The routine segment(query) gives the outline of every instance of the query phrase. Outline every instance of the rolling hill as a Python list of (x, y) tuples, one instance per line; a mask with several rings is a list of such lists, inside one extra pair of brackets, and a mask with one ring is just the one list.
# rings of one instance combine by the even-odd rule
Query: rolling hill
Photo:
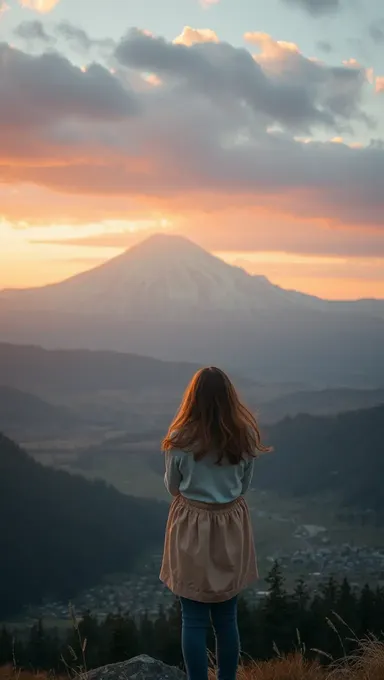
[(0, 620), (9, 615), (15, 613), (27, 604), (37, 604), (45, 597), (60, 598), (67, 602), (80, 589), (100, 581), (103, 575), (114, 572), (127, 572), (142, 553), (162, 544), (167, 506), (153, 501), (144, 501), (125, 496), (102, 482), (91, 482), (63, 471), (54, 470), (38, 464), (8, 438), (0, 434), (0, 524), (1, 550), (6, 559), (0, 561)]
[(383, 437), (384, 405), (374, 408), (346, 413), (330, 417), (317, 417), (305, 415), (285, 419), (267, 429), (268, 441), (275, 447), (275, 453), (260, 458), (254, 480), (258, 487), (270, 489), (285, 495), (309, 497), (314, 494), (327, 496), (330, 492), (337, 494), (343, 504), (356, 508), (360, 511), (373, 510), (384, 521), (384, 498), (382, 490), (382, 482), (384, 475)]
[(326, 416), (369, 408), (384, 404), (384, 389), (368, 390), (359, 390), (339, 388), (313, 391), (304, 390), (284, 395), (274, 399), (263, 402), (255, 406), (262, 423), (275, 423), (288, 416), (292, 417), (303, 414)]
[[(277, 423), (262, 427), (263, 438), (274, 447), (274, 452), (260, 457), (256, 465), (254, 479), (255, 488), (268, 490), (289, 498), (333, 497), (333, 501), (345, 507), (349, 506), (358, 513), (369, 509), (375, 512), (380, 522), (384, 522), (384, 499), (382, 491), (382, 481), (384, 473), (383, 441), (384, 405), (328, 416), (299, 415), (285, 418)], [(95, 474), (119, 481), (135, 473), (135, 494), (150, 497), (150, 482), (157, 491), (162, 490), (164, 461), (160, 453), (160, 443), (164, 432), (156, 431), (144, 433), (127, 433), (78, 451), (78, 458), (72, 465), (87, 474)], [(156, 485), (153, 478), (153, 472), (158, 476)], [(130, 488), (130, 484), (124, 484), (124, 488)]]
[(51, 404), (36, 396), (11, 387), (0, 385), (0, 429), (15, 437), (26, 436), (33, 434), (40, 434), (44, 437), (59, 435), (69, 429), (73, 431), (84, 425), (78, 417), (67, 408)]
[(20, 390), (28, 390), (34, 393), (92, 392), (99, 390), (135, 390), (167, 387), (183, 390), (199, 365), (185, 362), (166, 362), (136, 355), (112, 352), (81, 350), (48, 350), (35, 346), (12, 345), (0, 342), (0, 382)]
[(384, 363), (382, 349), (384, 342), (384, 301), (330, 302), (279, 288), (263, 277), (249, 275), (244, 270), (229, 265), (182, 237), (156, 235), (103, 265), (62, 282), (38, 289), (0, 292), (0, 341), (12, 343), (31, 343), (50, 348), (109, 350), (144, 354), (166, 360), (216, 364), (263, 382), (304, 382), (326, 387), (341, 386), (378, 388), (384, 386)]

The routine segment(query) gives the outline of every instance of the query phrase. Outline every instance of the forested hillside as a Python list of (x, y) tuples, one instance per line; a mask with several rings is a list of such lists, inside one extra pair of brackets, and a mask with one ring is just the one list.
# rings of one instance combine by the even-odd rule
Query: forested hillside
[(274, 446), (275, 452), (262, 458), (259, 463), (254, 483), (282, 493), (305, 496), (335, 491), (340, 493), (343, 502), (362, 509), (372, 509), (384, 519), (384, 498), (382, 486), (384, 475), (384, 406), (343, 414), (332, 417), (316, 417), (304, 415), (286, 419), (268, 429), (267, 439)]
[(135, 560), (145, 551), (162, 542), (167, 507), (161, 503), (127, 497), (102, 482), (91, 482), (63, 471), (47, 468), (37, 463), (7, 437), (0, 435), (0, 523), (1, 553), (7, 558), (0, 560), (0, 618), (12, 613), (28, 603), (36, 603), (46, 596), (62, 598), (67, 601), (80, 589), (100, 580), (103, 575), (112, 572), (129, 570)]

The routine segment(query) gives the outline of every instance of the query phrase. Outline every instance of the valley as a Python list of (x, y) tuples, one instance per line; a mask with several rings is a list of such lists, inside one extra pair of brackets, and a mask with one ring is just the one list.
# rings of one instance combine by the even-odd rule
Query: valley
[[(183, 238), (156, 236), (101, 267), (46, 288), (0, 293), (0, 427), (3, 437), (5, 474), (19, 483), (29, 508), (36, 491), (25, 484), (24, 469), (36, 479), (45, 511), (43, 523), (37, 506), (34, 511), (31, 532), (40, 547), (42, 564), (33, 599), (16, 580), (21, 577), (20, 556), (24, 549), (12, 535), (7, 538), (15, 563), (14, 601), (19, 603), (22, 622), (37, 616), (65, 625), (69, 598), (81, 609), (89, 607), (101, 615), (125, 605), (136, 615), (173, 601), (157, 579), (168, 499), (163, 482), (163, 462), (160, 445), (186, 386), (197, 369), (204, 363), (218, 364), (228, 371), (246, 404), (256, 413), (265, 439), (276, 451), (258, 460), (249, 501), (256, 536), (261, 580), (246, 596), (255, 603), (267, 589), (264, 579), (276, 559), (282, 564), (289, 588), (303, 575), (313, 591), (330, 574), (346, 575), (352, 584), (384, 583), (383, 529), (384, 525), (382, 434), (384, 418), (383, 314), (381, 300), (332, 303), (278, 288), (263, 277), (253, 276), (220, 260)], [(76, 562), (68, 577), (55, 566), (45, 587), (45, 540), (58, 541), (61, 533), (69, 551), (63, 563)], [(88, 575), (88, 553), (99, 559), (97, 518), (110, 551)], [(109, 537), (106, 527), (107, 517), (116, 517), (117, 507), (125, 514)], [(75, 496), (76, 504), (60, 510), (67, 494)], [(6, 590), (0, 591), (4, 609), (12, 609)], [(7, 438), (18, 443), (27, 454), (15, 453), (15, 465), (10, 451), (19, 451)], [(130, 512), (131, 506), (142, 520), (139, 528)], [(89, 553), (81, 541), (84, 530)], [(48, 483), (60, 493), (54, 497)], [(10, 530), (3, 515), (4, 531)], [(102, 499), (102, 515), (96, 499)], [(91, 505), (86, 508), (83, 493)]]
[[(305, 576), (310, 585), (315, 588), (320, 579), (334, 573), (347, 575), (356, 584), (363, 584), (367, 581), (384, 581), (383, 529), (381, 524), (376, 525), (373, 517), (360, 509), (355, 510), (344, 506), (339, 493), (309, 494), (299, 497), (291, 494), (288, 481), (286, 493), (260, 488), (257, 467), (254, 482), (248, 498), (255, 530), (261, 574), (266, 575), (274, 560), (280, 560), (291, 588), (299, 577)], [(80, 473), (89, 479), (102, 479), (125, 494), (169, 502), (163, 483), (163, 461), (160, 449), (161, 431), (136, 435), (121, 435), (98, 445), (65, 455), (61, 452), (60, 457), (34, 450), (34, 455), (45, 464), (56, 465), (73, 472)], [(152, 592), (158, 575), (159, 563), (153, 560), (147, 588)], [(248, 597), (252, 599), (265, 590), (265, 585), (262, 580)], [(121, 578), (121, 592), (125, 592), (127, 575)], [(162, 598), (161, 584), (157, 584), (157, 597)], [(120, 583), (114, 583), (115, 592), (120, 593)], [(138, 601), (137, 606), (141, 612), (143, 604)]]

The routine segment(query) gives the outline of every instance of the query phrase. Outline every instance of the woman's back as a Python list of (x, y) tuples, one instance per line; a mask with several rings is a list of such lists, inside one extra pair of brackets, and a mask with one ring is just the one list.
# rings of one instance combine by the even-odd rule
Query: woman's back
[(228, 680), (235, 680), (240, 648), (236, 617), (237, 595), (258, 578), (257, 563), (250, 514), (244, 495), (251, 482), (254, 460), (258, 452), (269, 450), (262, 443), (256, 420), (239, 399), (233, 385), (223, 371), (210, 367), (199, 371), (191, 381), (177, 414), (163, 442), (166, 466), (165, 485), (174, 498), (169, 511), (160, 578), (181, 601), (182, 613), (182, 646), (189, 680), (208, 680), (208, 661), (206, 647), (207, 629), (211, 619), (216, 633), (219, 677)]
[(165, 486), (172, 495), (179, 493), (189, 500), (213, 504), (226, 504), (245, 494), (249, 487), (252, 478), (254, 462), (254, 458), (249, 457), (240, 460), (238, 464), (231, 464), (224, 458), (220, 465), (217, 464), (218, 452), (213, 452), (204, 456), (201, 460), (196, 460), (191, 453), (175, 450), (166, 452), (166, 463)]

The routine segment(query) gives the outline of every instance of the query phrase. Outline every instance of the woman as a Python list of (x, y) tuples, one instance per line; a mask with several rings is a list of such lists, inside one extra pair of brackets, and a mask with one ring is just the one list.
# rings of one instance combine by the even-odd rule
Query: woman
[(215, 633), (219, 680), (235, 680), (239, 660), (240, 646), (237, 622), (237, 598), (240, 592), (258, 578), (254, 541), (248, 507), (243, 497), (250, 485), (256, 454), (271, 450), (262, 445), (259, 429), (256, 420), (240, 400), (233, 385), (223, 371), (213, 367), (200, 370), (193, 378), (185, 394), (178, 412), (163, 442), (166, 468), (165, 485), (174, 498), (169, 514), (160, 578), (181, 601), (182, 615), (182, 649), (189, 680), (208, 680), (207, 633), (211, 618)]

